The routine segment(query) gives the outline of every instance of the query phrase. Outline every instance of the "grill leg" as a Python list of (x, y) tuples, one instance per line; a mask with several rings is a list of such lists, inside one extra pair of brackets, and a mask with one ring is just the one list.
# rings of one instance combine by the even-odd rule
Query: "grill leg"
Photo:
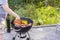
[(19, 33), (16, 33), (15, 37), (13, 37), (13, 40), (17, 40), (15, 39), (20, 40), (31, 40), (31, 38), (28, 32), (26, 34), (25, 33), (23, 37), (23, 34)]

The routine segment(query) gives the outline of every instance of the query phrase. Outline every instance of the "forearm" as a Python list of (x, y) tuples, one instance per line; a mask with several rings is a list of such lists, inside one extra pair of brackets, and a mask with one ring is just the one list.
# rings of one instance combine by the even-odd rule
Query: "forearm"
[(15, 17), (20, 17), (7, 6), (9, 5), (2, 5), (3, 9), (9, 14)]
[(15, 17), (18, 17), (18, 15), (9, 8), (7, 8), (8, 10), (5, 9), (6, 12), (11, 15)]

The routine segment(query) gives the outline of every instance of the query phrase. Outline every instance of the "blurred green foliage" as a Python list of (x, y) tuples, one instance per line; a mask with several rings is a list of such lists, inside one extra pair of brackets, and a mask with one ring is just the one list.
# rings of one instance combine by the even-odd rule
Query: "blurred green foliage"
[(9, 0), (9, 4), (10, 8), (16, 12), (16, 13), (22, 17), (27, 17), (31, 18), (34, 22), (34, 25), (38, 25), (47, 24), (54, 24), (58, 22), (59, 22), (60, 18), (60, 0)]

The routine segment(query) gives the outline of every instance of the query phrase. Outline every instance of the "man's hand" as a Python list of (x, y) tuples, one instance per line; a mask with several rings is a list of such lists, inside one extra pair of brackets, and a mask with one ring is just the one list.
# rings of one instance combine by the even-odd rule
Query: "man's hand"
[(17, 15), (15, 18), (16, 20), (20, 20), (20, 16)]
[(23, 24), (19, 25), (23, 28), (33, 25), (30, 23), (26, 25)]
[(15, 26), (19, 28), (21, 27), (23, 28), (33, 25), (30, 23), (26, 25), (22, 24), (17, 24), (16, 22)]
[(21, 25), (16, 23), (15, 26), (19, 28), (21, 27)]

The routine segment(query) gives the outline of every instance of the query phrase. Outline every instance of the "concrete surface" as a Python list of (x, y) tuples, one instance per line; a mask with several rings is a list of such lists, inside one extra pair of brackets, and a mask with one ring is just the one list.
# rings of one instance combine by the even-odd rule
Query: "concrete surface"
[[(30, 36), (32, 40), (60, 40), (60, 30), (56, 29), (58, 30), (55, 29), (58, 27), (45, 27), (41, 28), (31, 28), (31, 30), (29, 32)], [(12, 40), (12, 39), (15, 35), (17, 33), (12, 30), (11, 33), (9, 33), (5, 32), (3, 35), (3, 40)], [(23, 39), (18, 39), (18, 38), (15, 40), (21, 40)]]

